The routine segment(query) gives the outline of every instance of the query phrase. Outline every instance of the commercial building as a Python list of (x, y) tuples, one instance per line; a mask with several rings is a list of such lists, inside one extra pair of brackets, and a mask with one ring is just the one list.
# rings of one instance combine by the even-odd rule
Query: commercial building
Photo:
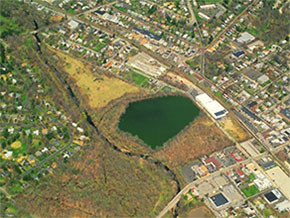
[(290, 199), (290, 190), (289, 188), (290, 180), (289, 176), (285, 173), (284, 172), (280, 167), (276, 166), (276, 167), (270, 169), (266, 171), (266, 172), (271, 179), (275, 182), (279, 189), (282, 193), (287, 199)]
[(213, 117), (218, 120), (225, 116), (228, 112), (220, 103), (215, 100), (214, 100), (211, 98), (205, 93), (196, 96), (196, 101), (210, 113), (212, 117)]
[(277, 189), (273, 189), (273, 190), (269, 192), (264, 194), (265, 199), (269, 202), (267, 203), (273, 203), (279, 200), (282, 196), (282, 195)]
[(201, 5), (200, 8), (203, 9), (211, 9), (216, 8), (216, 5), (214, 4), (209, 4), (205, 5)]
[(217, 208), (228, 203), (229, 203), (229, 201), (226, 196), (222, 193), (220, 193), (215, 195), (211, 197), (210, 196), (210, 200), (214, 203)]
[(68, 23), (68, 25), (70, 29), (74, 29), (78, 27), (79, 25), (79, 23), (78, 22), (74, 20), (70, 20)]
[(257, 79), (258, 83), (262, 84), (268, 81), (269, 79), (270, 78), (266, 75), (263, 75), (261, 76)]
[(272, 185), (272, 184), (267, 177), (260, 172), (256, 172), (258, 171), (254, 172), (256, 178), (253, 182), (255, 185), (259, 190), (260, 191), (264, 190), (271, 187)]
[(240, 44), (247, 43), (248, 43), (254, 40), (255, 38), (254, 36), (247, 32), (244, 32), (244, 34), (243, 32), (237, 40), (237, 42), (242, 43)]
[(198, 12), (198, 15), (202, 18), (206, 20), (210, 20), (210, 17), (205, 14), (201, 12)]
[(286, 200), (282, 201), (282, 202), (275, 205), (275, 207), (280, 213), (284, 211), (290, 211), (290, 204), (289, 200)]

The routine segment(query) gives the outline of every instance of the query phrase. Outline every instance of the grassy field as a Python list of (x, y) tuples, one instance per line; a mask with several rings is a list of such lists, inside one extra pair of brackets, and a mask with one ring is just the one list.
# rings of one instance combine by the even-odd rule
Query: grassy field
[(94, 76), (90, 70), (89, 66), (85, 66), (84, 63), (63, 53), (59, 51), (56, 51), (58, 57), (64, 61), (65, 69), (69, 74), (74, 81), (81, 94), (87, 96), (89, 105), (93, 108), (100, 108), (108, 104), (112, 100), (120, 97), (126, 93), (138, 92), (139, 90), (138, 88), (121, 80), (115, 78), (111, 78), (102, 75)]
[(148, 83), (149, 81), (150, 80), (146, 77), (140, 74), (138, 74), (134, 72), (133, 71), (132, 76), (133, 78), (136, 84), (136, 85), (141, 86), (145, 83)]
[(246, 197), (249, 197), (254, 195), (258, 193), (259, 193), (259, 192), (258, 188), (254, 185), (252, 185), (241, 189), (243, 193), (244, 193)]
[(149, 82), (149, 78), (144, 76), (141, 74), (135, 71), (138, 71), (136, 70), (130, 70), (130, 71), (123, 74), (122, 77), (126, 80), (132, 83), (134, 83), (138, 86), (139, 86), (143, 88), (148, 88), (150, 86)]

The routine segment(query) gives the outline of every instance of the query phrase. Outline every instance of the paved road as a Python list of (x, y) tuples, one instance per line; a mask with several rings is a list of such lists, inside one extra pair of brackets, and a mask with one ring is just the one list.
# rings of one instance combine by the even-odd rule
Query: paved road
[(203, 76), (204, 74), (205, 58), (205, 51), (203, 45), (204, 47), (204, 44), (200, 28), (195, 16), (191, 3), (192, 0), (187, 0), (187, 5), (191, 15), (191, 25), (196, 24), (196, 25), (198, 32), (199, 37), (201, 42), (200, 57), (200, 72)]
[(190, 12), (191, 16), (191, 20), (190, 24), (193, 25), (195, 22), (196, 24), (196, 19), (192, 8), (191, 1), (192, 0), (187, 0), (187, 6)]
[(187, 0), (187, 5), (191, 15), (191, 21), (193, 25), (195, 23), (197, 28), (199, 37), (202, 45), (204, 44), (203, 42), (203, 38), (201, 33), (200, 28), (195, 16), (191, 3), (192, 0)]

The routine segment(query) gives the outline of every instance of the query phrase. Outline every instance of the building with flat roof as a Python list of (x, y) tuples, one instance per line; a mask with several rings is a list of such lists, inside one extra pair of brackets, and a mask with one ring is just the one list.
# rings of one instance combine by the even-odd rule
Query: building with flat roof
[(273, 190), (264, 194), (265, 199), (269, 202), (267, 203), (273, 203), (279, 200), (282, 196), (280, 192), (276, 189), (273, 189)]
[(74, 29), (78, 27), (79, 23), (78, 22), (74, 20), (70, 20), (68, 23), (70, 29)]
[(248, 43), (254, 40), (255, 38), (254, 36), (247, 32), (244, 32), (244, 34), (243, 32), (237, 40), (237, 42), (242, 43), (240, 44), (247, 43)]
[(198, 12), (198, 15), (202, 18), (206, 20), (210, 20), (210, 17), (205, 14), (201, 12)]
[(270, 78), (266, 75), (261, 75), (263, 76), (260, 76), (257, 80), (258, 83), (262, 84), (268, 81), (269, 79)]
[(273, 180), (278, 187), (279, 189), (282, 193), (287, 199), (290, 199), (290, 188), (289, 190), (290, 179), (288, 175), (278, 166), (275, 167), (270, 169), (266, 171), (267, 175)]
[(230, 202), (229, 201), (226, 196), (222, 193), (220, 193), (215, 195), (211, 197), (210, 196), (210, 200), (214, 203), (217, 208), (226, 204)]
[(290, 204), (289, 200), (285, 200), (275, 205), (275, 207), (280, 213), (284, 211), (290, 211)]
[(216, 8), (216, 5), (214, 4), (208, 4), (204, 5), (200, 5), (200, 8), (203, 9), (209, 9)]
[(201, 104), (201, 106), (205, 108), (210, 114), (210, 115), (216, 119), (220, 119), (225, 116), (228, 112), (220, 103), (215, 100), (214, 100), (211, 98), (205, 93), (204, 93), (197, 96), (196, 97), (196, 101)]
[(290, 119), (290, 106), (289, 108), (285, 108), (281, 110), (281, 114), (283, 115), (288, 119)]

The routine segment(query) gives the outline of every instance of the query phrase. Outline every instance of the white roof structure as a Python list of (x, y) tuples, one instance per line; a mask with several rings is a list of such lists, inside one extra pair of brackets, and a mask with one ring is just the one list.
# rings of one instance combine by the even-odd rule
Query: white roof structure
[(216, 8), (216, 5), (214, 4), (208, 4), (204, 5), (201, 5), (200, 8), (203, 9), (207, 9)]
[(205, 104), (210, 102), (213, 101), (212, 98), (210, 98), (206, 93), (202, 93), (204, 94), (201, 94), (197, 96), (196, 95), (196, 100), (201, 103), (204, 103)]
[(78, 22), (74, 20), (70, 20), (68, 24), (70, 29), (74, 29), (78, 27), (79, 23)]
[(262, 84), (268, 81), (269, 79), (270, 78), (266, 75), (264, 75), (260, 76), (257, 80), (258, 82)]
[(284, 200), (284, 201), (279, 203), (275, 205), (275, 209), (276, 207), (280, 213), (284, 211), (290, 211), (290, 204), (289, 200)]
[(240, 35), (240, 36), (237, 40), (237, 42), (242, 43), (248, 43), (254, 40), (255, 38), (254, 36), (247, 32), (245, 32)]
[(205, 93), (196, 96), (196, 101), (202, 105), (211, 115), (213, 117), (216, 119), (219, 119), (225, 116), (228, 112), (218, 101), (214, 100), (211, 98)]
[(207, 19), (205, 20), (210, 20), (210, 17), (205, 14), (201, 12), (198, 12), (198, 15), (202, 18)]

